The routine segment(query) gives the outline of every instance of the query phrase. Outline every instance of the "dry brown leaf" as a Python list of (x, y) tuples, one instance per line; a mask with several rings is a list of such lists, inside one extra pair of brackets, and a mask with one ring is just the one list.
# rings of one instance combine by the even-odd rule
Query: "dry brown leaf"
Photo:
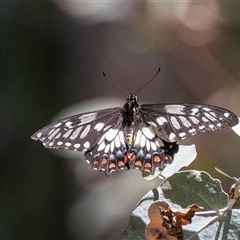
[(199, 209), (201, 209), (201, 207), (195, 204), (191, 205), (184, 209), (177, 209), (171, 208), (167, 202), (163, 201), (157, 201), (150, 205), (148, 211), (148, 215), (150, 219), (150, 223), (146, 226), (145, 233), (147, 240), (183, 240), (183, 236), (182, 225), (190, 224), (195, 213)]
[(177, 223), (184, 225), (191, 224), (192, 220), (192, 218), (197, 210), (201, 209), (203, 208), (195, 204), (193, 204), (184, 209), (173, 209), (171, 208), (172, 211), (175, 215)]
[(148, 210), (148, 215), (150, 219), (150, 223), (146, 226), (145, 233), (147, 240), (178, 240), (177, 238), (168, 234), (168, 230), (164, 227), (163, 226), (164, 220), (162, 215), (161, 214), (161, 210), (168, 209), (169, 209), (169, 206), (167, 202), (163, 201), (157, 201), (150, 205), (150, 206)]

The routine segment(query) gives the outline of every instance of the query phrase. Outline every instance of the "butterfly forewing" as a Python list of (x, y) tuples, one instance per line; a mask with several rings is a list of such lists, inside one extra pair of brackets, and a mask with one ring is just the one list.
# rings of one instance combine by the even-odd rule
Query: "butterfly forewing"
[(164, 140), (168, 142), (173, 142), (187, 138), (201, 132), (212, 131), (223, 129), (227, 129), (232, 127), (236, 125), (239, 121), (238, 117), (233, 113), (225, 109), (213, 106), (206, 105), (190, 104), (153, 104), (151, 105), (141, 105), (140, 111), (148, 123), (156, 128), (159, 137)]
[(72, 116), (72, 117), (61, 120), (47, 126), (41, 129), (32, 136), (31, 138), (35, 140), (40, 140), (46, 148), (60, 149), (63, 148), (73, 150), (81, 151), (85, 151), (89, 149), (94, 148), (104, 134), (110, 129), (116, 127), (120, 127), (121, 123), (121, 108), (111, 108), (93, 112), (91, 112)]

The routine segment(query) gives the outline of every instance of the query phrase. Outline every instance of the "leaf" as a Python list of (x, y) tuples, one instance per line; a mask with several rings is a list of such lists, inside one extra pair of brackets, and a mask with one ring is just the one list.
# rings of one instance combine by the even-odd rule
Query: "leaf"
[(223, 190), (221, 186), (221, 182), (217, 179), (213, 179), (210, 175), (205, 172), (195, 171), (186, 171), (177, 173), (168, 179), (161, 185), (164, 195), (167, 199), (171, 199), (171, 201), (176, 203), (184, 207), (188, 206), (190, 204), (194, 203), (200, 206), (204, 207), (204, 210), (217, 210), (226, 207), (228, 200), (228, 196)]
[(236, 126), (232, 127), (233, 130), (236, 134), (240, 136), (240, 119), (239, 117), (239, 122)]
[[(184, 208), (189, 205), (195, 203), (204, 207), (204, 211), (196, 213), (192, 219), (192, 223), (183, 227), (184, 236), (184, 240), (233, 240), (240, 239), (240, 203), (234, 204), (233, 210), (226, 212), (228, 213), (220, 218), (219, 219), (218, 214), (215, 210), (226, 207), (228, 200), (227, 194), (223, 191), (219, 180), (214, 179), (208, 174), (204, 172), (192, 171), (186, 171), (175, 174), (163, 183), (165, 198), (160, 187), (150, 191), (142, 198), (133, 212), (130, 219), (129, 225), (125, 231), (121, 236), (120, 239), (145, 239), (144, 233), (146, 225), (150, 221), (147, 214), (149, 206), (155, 201), (158, 200), (167, 201), (171, 208)], [(206, 226), (205, 230), (202, 228)], [(211, 211), (205, 211), (207, 210), (213, 210)]]
[(143, 175), (146, 180), (151, 180), (159, 176), (161, 179), (161, 175), (165, 177), (164, 179), (171, 176), (175, 173), (179, 171), (181, 168), (186, 167), (190, 164), (191, 164), (194, 159), (196, 158), (197, 154), (196, 149), (194, 144), (190, 145), (186, 145), (188, 146), (180, 145), (179, 146), (179, 150), (177, 154), (175, 154), (173, 163), (168, 165), (162, 170), (156, 169), (154, 175), (150, 175), (148, 172), (146, 176), (144, 171)]
[[(169, 230), (175, 229), (173, 225), (173, 221), (177, 226), (176, 231), (179, 230), (182, 237), (182, 229), (181, 225), (177, 225), (176, 222), (173, 220), (173, 215), (171, 211), (167, 202), (163, 201), (156, 201), (150, 205), (148, 209), (148, 214), (150, 221), (150, 223), (146, 225), (145, 234), (147, 240), (155, 240), (159, 239), (170, 240), (178, 240), (178, 238), (170, 234)], [(167, 215), (170, 211), (170, 217), (172, 217), (171, 219), (165, 216), (165, 212)], [(170, 222), (166, 222), (167, 219)], [(165, 224), (166, 226), (163, 225)]]
[(172, 164), (167, 166), (162, 172), (161, 174), (167, 178), (171, 176), (175, 173), (179, 171), (181, 168), (186, 167), (192, 163), (195, 159), (197, 155), (196, 149), (194, 144), (187, 146), (180, 145), (179, 147), (179, 151), (176, 155)]

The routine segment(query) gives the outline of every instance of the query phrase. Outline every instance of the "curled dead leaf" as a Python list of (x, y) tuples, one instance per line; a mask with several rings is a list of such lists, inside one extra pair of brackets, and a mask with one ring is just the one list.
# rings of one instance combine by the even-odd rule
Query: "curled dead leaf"
[(171, 208), (172, 211), (175, 215), (177, 223), (184, 225), (191, 224), (192, 220), (192, 218), (197, 210), (202, 209), (204, 209), (203, 208), (195, 204), (193, 204), (184, 209), (173, 209)]
[(152, 203), (149, 208), (148, 211), (148, 215), (150, 219), (150, 223), (146, 226), (145, 233), (147, 240), (177, 240), (179, 239), (174, 236), (172, 236), (168, 233), (168, 229), (167, 228), (163, 226), (165, 221), (161, 213), (164, 209), (165, 210), (169, 209), (169, 205), (167, 202), (163, 201), (157, 201), (153, 203)]
[(229, 194), (229, 199), (227, 207), (228, 210), (231, 210), (234, 204), (239, 201), (240, 197), (240, 178), (231, 186), (228, 196)]
[(157, 201), (150, 205), (148, 211), (148, 215), (150, 219), (150, 223), (146, 226), (145, 233), (147, 240), (183, 240), (183, 234), (182, 225), (186, 225), (192, 223), (192, 218), (197, 210), (203, 208), (195, 204), (191, 205), (184, 209), (177, 209), (171, 208), (167, 202), (163, 201)]

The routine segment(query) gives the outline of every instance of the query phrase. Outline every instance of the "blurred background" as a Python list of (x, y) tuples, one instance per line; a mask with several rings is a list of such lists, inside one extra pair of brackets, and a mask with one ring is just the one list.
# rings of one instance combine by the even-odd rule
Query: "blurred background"
[[(110, 79), (130, 93), (134, 93), (161, 68), (161, 72), (152, 83), (138, 93), (139, 103), (192, 103), (211, 104), (227, 108), (240, 116), (240, 72), (239, 68), (240, 56), (240, 2), (208, 1), (200, 2), (190, 1), (183, 2), (171, 1), (165, 2), (133, 1), (129, 2), (119, 1), (78, 2), (66, 1), (0, 1), (0, 84), (0, 127), (0, 239), (117, 239), (127, 226), (130, 214), (136, 204), (145, 193), (158, 185), (158, 180), (148, 182), (142, 179), (141, 172), (136, 170), (115, 172), (106, 178), (105, 174), (90, 170), (81, 153), (72, 153), (66, 150), (46, 150), (40, 143), (31, 140), (30, 136), (39, 129), (59, 117), (100, 108), (124, 105), (126, 95), (106, 80), (102, 75), (103, 70)], [(215, 172), (214, 165), (233, 176), (239, 177), (240, 139), (232, 130), (197, 135), (180, 143), (196, 145), (198, 156), (189, 169), (205, 170), (223, 181), (225, 192), (234, 182)]]

